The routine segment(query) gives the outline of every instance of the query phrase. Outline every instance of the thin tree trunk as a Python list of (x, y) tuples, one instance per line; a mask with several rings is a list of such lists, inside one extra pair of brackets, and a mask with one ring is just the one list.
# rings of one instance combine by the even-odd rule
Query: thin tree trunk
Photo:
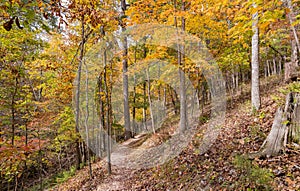
[[(77, 80), (76, 99), (76, 109), (75, 122), (75, 126), (76, 134), (79, 135), (79, 119), (80, 113), (79, 115), (80, 110), (79, 109), (80, 89), (80, 85), (81, 75), (82, 65), (84, 53), (85, 36), (84, 19), (84, 15), (82, 15), (81, 22), (81, 28), (82, 32), (81, 36), (82, 40), (80, 50), (79, 63), (77, 73)], [(79, 170), (80, 168), (81, 159), (80, 148), (80, 139), (78, 136), (76, 139), (76, 152), (77, 158), (76, 169)]]
[(92, 178), (92, 169), (91, 165), (90, 148), (90, 144), (89, 131), (88, 127), (89, 113), (89, 102), (88, 95), (89, 97), (88, 92), (89, 88), (88, 85), (89, 81), (88, 83), (88, 70), (86, 65), (85, 64), (86, 68), (86, 91), (85, 89), (86, 97), (86, 108), (85, 125), (86, 140), (87, 150), (87, 160), (89, 168), (89, 173), (91, 180)]
[[(112, 71), (113, 71), (112, 67), (112, 63), (110, 63), (110, 71), (111, 71), (109, 76), (109, 80), (110, 84), (109, 89), (108, 106), (109, 120), (108, 118), (109, 123), (108, 130), (109, 138), (108, 142), (109, 144), (108, 148), (109, 146), (110, 151), (112, 151), (112, 142), (111, 138), (112, 130), (113, 119), (112, 110), (112, 102), (111, 98), (112, 92), (112, 82), (113, 84), (112, 75)], [(110, 174), (111, 172), (111, 160), (109, 164), (110, 166)]]
[(266, 79), (267, 75), (267, 60), (264, 65), (264, 76)]
[[(129, 102), (128, 83), (128, 73), (127, 75), (128, 67), (128, 60), (127, 56), (128, 56), (127, 37), (125, 36), (123, 36), (121, 40), (122, 42), (123, 49), (122, 58), (123, 72), (122, 70), (123, 76), (123, 92), (124, 108), (125, 136), (125, 140), (127, 140), (132, 137), (132, 134), (130, 126), (130, 117)], [(126, 25), (122, 20), (125, 15), (126, 7), (126, 0), (121, 0), (121, 5), (120, 24), (123, 32), (124, 31), (126, 30)]]
[(144, 130), (148, 130), (146, 123), (147, 119), (145, 118), (147, 118), (146, 109), (147, 109), (146, 104), (146, 82), (144, 82), (143, 85), (143, 120)]
[(15, 128), (16, 124), (15, 120), (16, 110), (15, 106), (16, 98), (15, 98), (17, 94), (18, 88), (18, 79), (16, 75), (15, 80), (15, 88), (12, 96), (11, 103), (11, 113), (12, 117), (11, 120), (12, 134), (11, 141), (11, 145), (14, 146), (15, 134)]
[[(254, 35), (253, 33), (252, 40), (252, 51), (251, 68), (252, 72), (251, 81), (252, 79), (251, 86), (251, 97), (252, 107), (256, 110), (258, 110), (260, 108), (261, 104), (260, 98), (259, 79), (259, 38), (258, 19), (258, 12), (254, 13), (252, 18), (253, 22), (253, 26), (252, 24)], [(253, 6), (255, 8), (258, 6), (254, 3)]]
[[(180, 88), (180, 124), (179, 128), (180, 132), (184, 132), (187, 128), (187, 122), (186, 99), (186, 89), (185, 80), (184, 67), (183, 69), (184, 63), (184, 45), (180, 45), (178, 44), (178, 59), (179, 71), (180, 85), (179, 90)], [(185, 18), (183, 17), (181, 17), (181, 27), (182, 31), (185, 31)], [(185, 11), (185, 3), (182, 1), (181, 0), (182, 5), (181, 10), (184, 11)], [(175, 25), (177, 28), (177, 20), (175, 16)], [(176, 3), (175, 5), (174, 4), (176, 10)], [(179, 42), (177, 43), (182, 43), (183, 42)]]
[[(133, 118), (132, 121), (133, 136), (137, 133), (136, 126), (136, 77), (135, 73), (133, 77), (134, 79), (133, 95), (133, 102), (132, 117)], [(137, 60), (136, 55), (136, 47), (134, 50), (134, 63), (135, 65)]]
[(277, 73), (277, 68), (275, 59), (273, 59), (273, 63), (274, 73), (275, 76)]
[(134, 73), (134, 81), (133, 96), (133, 105), (132, 116), (133, 120), (132, 118), (132, 124), (133, 134), (134, 136), (137, 132), (136, 127), (136, 104), (135, 106), (136, 102), (136, 77)]
[(279, 73), (281, 76), (282, 72), (282, 59), (283, 58), (279, 57)]
[(178, 100), (177, 101), (177, 96), (175, 91), (175, 99), (173, 96), (173, 92), (170, 86), (169, 88), (168, 88), (170, 95), (172, 104), (174, 108), (174, 114), (176, 115), (178, 113), (177, 106), (176, 104)]
[(42, 169), (42, 159), (41, 146), (41, 142), (40, 131), (40, 127), (38, 127), (38, 133), (37, 131), (38, 139), (38, 147), (39, 151), (38, 152), (39, 168), (38, 172), (39, 174), (39, 182), (40, 190), (43, 190), (43, 184)]
[(100, 148), (101, 150), (102, 147), (102, 152), (100, 149), (100, 153), (101, 155), (103, 150), (104, 153), (106, 151), (105, 136), (104, 129), (105, 131), (105, 115), (104, 106), (102, 98), (102, 93), (104, 93), (103, 87), (102, 86), (103, 84), (101, 75), (100, 73), (99, 80), (100, 85), (99, 83), (100, 100), (100, 130), (100, 140), (99, 145), (100, 143)]
[(107, 108), (106, 115), (106, 119), (107, 137), (107, 166), (108, 174), (110, 175), (112, 171), (111, 170), (111, 137), (110, 139), (111, 134), (110, 115), (110, 107), (109, 98), (110, 96), (108, 88), (107, 75), (107, 64), (106, 51), (104, 51), (104, 67), (105, 65), (104, 72), (104, 84), (106, 96), (106, 102)]
[(165, 113), (166, 113), (167, 109), (167, 96), (166, 91), (166, 87), (164, 84), (163, 89), (163, 105)]
[(293, 40), (291, 42), (291, 62), (294, 63), (295, 68), (297, 65), (298, 58), (297, 49), (296, 42), (297, 41)]
[(151, 84), (149, 74), (149, 69), (147, 66), (146, 72), (147, 76), (148, 88), (147, 87), (148, 93), (148, 99), (150, 112), (151, 122), (151, 126), (154, 134), (155, 134), (155, 130), (153, 112), (152, 107), (151, 92)]
[(267, 60), (267, 64), (268, 72), (268, 76), (271, 76), (271, 72), (269, 60)]
[(296, 43), (298, 50), (299, 54), (300, 52), (300, 44), (299, 39), (297, 33), (297, 32), (293, 23), (295, 19), (295, 14), (293, 8), (292, 0), (287, 0), (287, 7), (289, 10), (288, 17), (290, 24), (292, 32), (294, 36), (294, 39)]

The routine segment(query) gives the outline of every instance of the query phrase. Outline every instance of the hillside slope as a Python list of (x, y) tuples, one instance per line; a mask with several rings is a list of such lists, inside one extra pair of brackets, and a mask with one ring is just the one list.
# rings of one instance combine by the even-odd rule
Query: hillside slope
[(261, 159), (248, 160), (244, 155), (251, 152), (258, 151), (262, 143), (270, 130), (278, 104), (275, 100), (284, 97), (284, 94), (280, 94), (278, 90), (280, 86), (276, 88), (276, 84), (268, 84), (262, 96), (262, 109), (254, 115), (251, 114), (251, 108), (249, 100), (241, 101), (242, 99), (233, 100), (232, 108), (227, 109), (225, 125), (223, 126), (217, 139), (205, 154), (199, 154), (199, 147), (201, 142), (203, 130), (208, 124), (199, 125), (199, 133), (196, 134), (186, 149), (178, 156), (164, 164), (153, 168), (136, 170), (122, 168), (117, 166), (113, 166), (113, 175), (108, 177), (105, 169), (106, 165), (103, 161), (93, 164), (94, 177), (91, 181), (88, 177), (87, 168), (79, 171), (71, 179), (52, 190), (203, 190), (218, 190), (222, 189), (231, 190), (246, 190), (250, 188), (258, 190), (300, 190), (300, 160), (299, 155), (300, 151), (299, 146), (291, 146), (281, 155), (276, 157)]

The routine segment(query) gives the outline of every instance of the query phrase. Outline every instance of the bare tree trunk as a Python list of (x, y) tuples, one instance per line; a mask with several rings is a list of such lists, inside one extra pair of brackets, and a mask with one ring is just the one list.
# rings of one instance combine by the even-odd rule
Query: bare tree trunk
[(132, 117), (132, 122), (133, 136), (137, 133), (136, 126), (136, 104), (135, 106), (136, 102), (136, 77), (134, 73), (134, 81), (133, 96), (133, 102)]
[(14, 146), (15, 134), (15, 130), (16, 122), (15, 118), (16, 112), (15, 103), (16, 105), (16, 97), (18, 89), (18, 78), (16, 75), (15, 80), (15, 84), (14, 91), (12, 95), (11, 102), (11, 126), (12, 130), (11, 145)]
[[(284, 65), (285, 71), (285, 82), (291, 82), (289, 81), (293, 79), (291, 78), (295, 78), (295, 74), (296, 68), (298, 65), (298, 59), (297, 48), (300, 54), (300, 48), (299, 41), (295, 27), (293, 24), (293, 23), (295, 19), (295, 14), (293, 11), (292, 1), (291, 0), (287, 0), (286, 2), (287, 4), (287, 8), (291, 11), (288, 13), (288, 17), (291, 27), (291, 28), (293, 35), (291, 33), (291, 62), (284, 63), (286, 64)], [(297, 76), (296, 77), (297, 79)]]
[(281, 76), (282, 72), (282, 59), (283, 58), (279, 57), (279, 73)]
[(275, 76), (277, 73), (277, 68), (275, 59), (273, 59), (273, 63), (274, 73)]
[(39, 165), (38, 170), (39, 178), (39, 182), (40, 190), (43, 190), (43, 184), (42, 169), (42, 155), (41, 144), (40, 127), (38, 127), (37, 136), (38, 134), (38, 159), (39, 163), (38, 161)]
[(155, 134), (155, 130), (153, 112), (152, 107), (151, 92), (151, 84), (149, 74), (149, 69), (147, 66), (146, 72), (147, 76), (148, 88), (148, 99), (150, 112), (151, 122), (152, 129), (154, 134)]
[[(76, 98), (75, 97), (76, 104), (76, 108), (75, 125), (75, 129), (77, 134), (79, 134), (79, 115), (80, 110), (79, 112), (80, 86), (81, 74), (83, 58), (84, 54), (85, 35), (84, 20), (84, 15), (82, 15), (81, 24), (82, 25), (81, 28), (82, 32), (81, 36), (82, 40), (80, 50), (79, 63), (77, 73), (77, 81)], [(80, 141), (79, 137), (77, 137), (76, 142), (76, 150), (77, 158), (76, 169), (79, 170), (80, 168), (81, 159), (80, 148)]]
[[(180, 88), (179, 86), (180, 92), (180, 123), (179, 128), (180, 132), (184, 132), (187, 128), (187, 122), (186, 99), (186, 90), (185, 79), (184, 68), (182, 67), (184, 64), (184, 45), (182, 45), (178, 44), (178, 52), (177, 50), (178, 56), (179, 73), (180, 83)], [(183, 17), (181, 17), (181, 25), (182, 31), (185, 31), (185, 18)], [(181, 10), (184, 11), (185, 11), (185, 3), (182, 1), (181, 0), (182, 5)], [(177, 25), (177, 21), (176, 16), (175, 16), (174, 20), (176, 28), (178, 27)], [(176, 10), (176, 1), (174, 1), (175, 2), (174, 6)], [(177, 43), (181, 43), (183, 42), (179, 42)]]
[(267, 60), (264, 65), (264, 76), (266, 79), (267, 75)]
[[(176, 91), (174, 91), (170, 88), (172, 87), (168, 87), (168, 88), (170, 95), (172, 104), (174, 108), (174, 112), (175, 116), (178, 112), (178, 111), (176, 103), (178, 103), (178, 99), (177, 96)], [(174, 95), (173, 96), (173, 92), (175, 92), (175, 95)], [(175, 96), (175, 98), (173, 97)]]
[[(123, 49), (122, 58), (123, 72), (122, 70), (123, 76), (123, 94), (124, 104), (124, 108), (125, 136), (125, 140), (127, 140), (132, 137), (132, 134), (130, 126), (130, 117), (129, 102), (128, 83), (128, 73), (127, 75), (128, 67), (128, 60), (127, 56), (128, 56), (127, 37), (125, 36), (121, 38)], [(122, 9), (120, 16), (120, 25), (122, 29), (122, 31), (125, 31), (126, 29), (126, 25), (122, 20), (125, 15), (126, 7), (126, 0), (121, 0), (121, 11)]]
[(146, 117), (147, 119), (146, 108), (147, 110), (146, 105), (146, 82), (144, 82), (143, 85), (143, 120), (144, 130), (148, 130), (147, 127), (146, 122), (147, 120)]
[(267, 66), (268, 72), (268, 76), (271, 76), (271, 72), (269, 60), (267, 60)]
[(284, 76), (285, 82), (289, 83), (289, 82), (294, 80), (297, 79), (297, 74), (298, 76), (296, 69), (297, 65), (296, 67), (296, 63), (292, 62), (286, 62), (284, 66), (285, 72), (284, 70), (285, 74)]
[(100, 114), (99, 119), (100, 123), (99, 128), (99, 132), (98, 136), (97, 136), (99, 140), (98, 143), (98, 148), (100, 156), (101, 158), (102, 156), (102, 151), (105, 152), (105, 140), (103, 136), (104, 127), (105, 125), (104, 112), (102, 96), (103, 91), (102, 86), (102, 80), (101, 73), (98, 80), (99, 80), (99, 116)]
[[(252, 37), (252, 57), (251, 62), (252, 72), (251, 81), (252, 79), (251, 90), (251, 97), (252, 107), (256, 110), (258, 110), (260, 108), (261, 104), (260, 98), (259, 79), (259, 38), (258, 19), (258, 12), (255, 12), (252, 17), (253, 23), (252, 28), (253, 26), (253, 31), (254, 33)], [(254, 3), (253, 6), (255, 8), (258, 6)]]
[(106, 106), (107, 104), (106, 118), (107, 136), (107, 167), (108, 173), (110, 176), (111, 172), (111, 140), (110, 136), (111, 136), (110, 112), (110, 104), (109, 99), (110, 95), (108, 87), (107, 76), (107, 66), (106, 51), (104, 51), (104, 66), (105, 64), (104, 73), (104, 84), (106, 96)]
[(164, 84), (163, 89), (163, 103), (164, 111), (167, 112), (167, 96), (166, 91), (166, 87)]
[(234, 74), (236, 75), (235, 80), (235, 85), (236, 83), (235, 87), (236, 85), (236, 92), (240, 91), (239, 90), (239, 75), (238, 71)]
[[(109, 119), (108, 117), (109, 124), (108, 129), (109, 138), (108, 142), (109, 144), (108, 148), (109, 146), (110, 151), (112, 151), (112, 142), (111, 138), (112, 130), (113, 119), (112, 108), (112, 101), (111, 97), (112, 93), (112, 82), (113, 84), (112, 75), (112, 71), (113, 71), (112, 67), (112, 63), (110, 63), (110, 70), (111, 72), (109, 76), (109, 80), (110, 84), (109, 89), (108, 106)], [(110, 167), (110, 170), (109, 170), (111, 174), (111, 162), (109, 163)]]
[[(132, 117), (132, 127), (133, 133), (132, 131), (133, 136), (137, 133), (136, 126), (136, 76), (135, 73), (133, 77), (134, 79), (133, 95), (133, 102)], [(136, 47), (134, 50), (134, 63), (135, 65), (137, 61), (136, 54)]]
[(294, 36), (294, 39), (298, 49), (298, 50), (300, 54), (300, 44), (299, 39), (297, 33), (297, 32), (293, 23), (295, 19), (295, 14), (293, 8), (292, 0), (288, 0), (286, 1), (287, 3), (287, 7), (289, 10), (288, 17), (290, 24), (292, 32)]
[(296, 42), (297, 41), (293, 40), (291, 42), (291, 62), (296, 63), (293, 65), (297, 66), (298, 57), (297, 53), (297, 49)]
[(88, 96), (89, 98), (88, 91), (88, 87), (89, 89), (88, 85), (89, 81), (88, 83), (88, 70), (86, 65), (85, 64), (86, 68), (86, 93), (85, 91), (86, 95), (86, 108), (85, 125), (86, 140), (87, 152), (87, 160), (89, 168), (89, 173), (91, 180), (92, 178), (92, 171), (91, 162), (90, 149), (90, 145), (89, 130), (88, 126), (89, 114), (89, 101)]
[(197, 71), (197, 80), (198, 78), (197, 83), (196, 91), (197, 95), (197, 102), (198, 108), (202, 110), (204, 108), (201, 108), (200, 103), (200, 96), (201, 88), (200, 77), (200, 73), (199, 69), (195, 70)]

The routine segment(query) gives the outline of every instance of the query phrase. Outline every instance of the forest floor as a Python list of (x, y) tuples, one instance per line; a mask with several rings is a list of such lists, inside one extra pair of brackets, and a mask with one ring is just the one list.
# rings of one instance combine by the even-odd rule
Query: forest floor
[[(285, 97), (284, 93), (280, 93), (279, 89), (287, 85), (280, 84), (276, 80), (271, 83), (266, 84), (262, 88), (262, 107), (256, 114), (252, 114), (250, 101), (249, 100), (250, 94), (246, 92), (236, 97), (228, 103), (226, 114), (225, 124), (222, 128), (217, 138), (205, 153), (199, 153), (199, 146), (203, 137), (203, 133), (207, 128), (208, 122), (198, 126), (198, 130), (193, 139), (183, 151), (179, 155), (163, 164), (147, 169), (143, 168), (138, 170), (112, 165), (112, 175), (107, 176), (106, 164), (104, 160), (92, 164), (93, 172), (93, 178), (89, 178), (88, 167), (85, 167), (64, 183), (53, 188), (50, 190), (143, 190), (300, 190), (300, 150), (299, 145), (288, 145), (287, 149), (279, 156), (267, 158), (257, 158), (250, 160), (245, 157), (248, 153), (258, 151), (269, 132), (279, 103)], [(155, 139), (155, 135), (145, 138), (145, 136), (140, 136), (122, 144), (132, 145), (138, 147), (143, 146), (139, 143)]]

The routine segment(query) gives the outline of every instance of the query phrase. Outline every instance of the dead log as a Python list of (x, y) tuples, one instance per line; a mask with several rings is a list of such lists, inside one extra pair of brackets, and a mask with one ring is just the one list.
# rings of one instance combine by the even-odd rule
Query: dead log
[(300, 140), (300, 93), (290, 92), (286, 98), (286, 102), (284, 108), (281, 107), (277, 110), (273, 124), (270, 132), (266, 139), (262, 145), (259, 152), (249, 154), (249, 158), (264, 157), (276, 156), (285, 148), (287, 143), (295, 143), (299, 144)]

